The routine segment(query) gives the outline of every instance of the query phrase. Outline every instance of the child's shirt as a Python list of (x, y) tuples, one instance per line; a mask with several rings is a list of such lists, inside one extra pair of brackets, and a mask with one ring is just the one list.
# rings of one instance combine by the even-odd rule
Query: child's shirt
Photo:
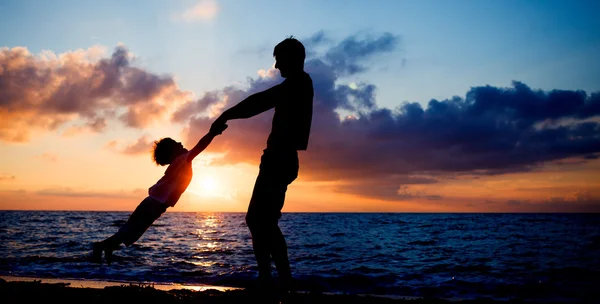
[(192, 166), (192, 162), (187, 160), (189, 152), (179, 156), (169, 165), (161, 179), (149, 189), (149, 196), (171, 207), (175, 205), (184, 191), (186, 190), (193, 176)]

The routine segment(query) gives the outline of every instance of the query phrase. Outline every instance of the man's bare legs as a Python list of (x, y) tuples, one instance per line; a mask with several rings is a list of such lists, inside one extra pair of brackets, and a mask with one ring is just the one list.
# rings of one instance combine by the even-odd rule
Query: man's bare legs
[(276, 221), (263, 219), (257, 221), (247, 220), (251, 233), (254, 252), (258, 266), (260, 282), (268, 283), (271, 279), (271, 259), (275, 264), (282, 287), (288, 289), (291, 279), (291, 271), (289, 263), (286, 241)]
[(289, 260), (288, 255), (287, 245), (284, 237), (278, 225), (275, 225), (271, 231), (272, 235), (271, 240), (271, 254), (277, 270), (280, 279), (281, 289), (285, 292), (290, 291), (292, 282), (292, 278)]
[[(292, 278), (288, 254), (288, 250), (285, 238), (278, 224), (284, 204), (287, 188), (298, 176), (298, 156), (296, 151), (284, 153), (278, 152), (270, 152), (266, 151), (261, 160), (260, 171), (255, 183), (246, 218), (246, 222), (252, 235), (252, 243), (259, 273), (259, 288), (263, 290), (263, 294), (269, 294), (273, 296), (279, 294), (279, 298), (283, 300), (292, 288)], [(279, 281), (279, 292), (274, 288), (271, 271), (271, 260), (275, 263)]]

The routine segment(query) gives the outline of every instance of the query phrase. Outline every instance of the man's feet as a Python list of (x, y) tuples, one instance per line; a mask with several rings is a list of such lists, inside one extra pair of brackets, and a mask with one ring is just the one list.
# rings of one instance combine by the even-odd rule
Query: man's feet
[(256, 303), (267, 304), (279, 304), (279, 297), (276, 288), (272, 285), (266, 285), (257, 282), (254, 286), (249, 289), (250, 293), (250, 302)]
[(281, 303), (287, 303), (289, 300), (291, 294), (294, 290), (293, 281), (294, 280), (290, 277), (286, 278), (280, 278), (280, 283), (278, 293), (279, 291), (279, 298)]
[(113, 249), (106, 247), (104, 249), (106, 263), (110, 265), (112, 263), (113, 257)]
[(101, 243), (99, 242), (94, 242), (92, 245), (93, 252), (92, 253), (92, 261), (96, 263), (101, 263), (103, 247)]

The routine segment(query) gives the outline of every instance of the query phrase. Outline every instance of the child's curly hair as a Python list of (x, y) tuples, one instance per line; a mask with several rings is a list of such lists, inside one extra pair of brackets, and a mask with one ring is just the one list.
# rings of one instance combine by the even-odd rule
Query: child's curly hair
[(163, 166), (169, 164), (173, 161), (173, 148), (177, 145), (176, 141), (168, 137), (166, 137), (154, 142), (152, 150), (152, 161), (158, 165)]

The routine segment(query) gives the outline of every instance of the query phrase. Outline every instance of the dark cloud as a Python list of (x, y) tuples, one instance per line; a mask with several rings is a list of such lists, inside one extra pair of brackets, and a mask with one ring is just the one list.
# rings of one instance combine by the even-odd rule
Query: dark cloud
[(554, 197), (544, 200), (509, 200), (505, 203), (508, 207), (517, 208), (522, 212), (565, 212), (588, 213), (596, 213), (600, 212), (600, 198), (591, 196), (587, 194), (580, 193), (570, 197)]
[[(361, 40), (354, 36), (345, 39), (321, 56), (307, 60), (305, 67), (312, 77), (315, 90), (315, 99), (312, 132), (308, 151), (301, 153), (301, 177), (316, 180), (360, 181), (361, 185), (340, 186), (340, 191), (358, 192), (372, 196), (399, 198), (418, 197), (435, 199), (440, 197), (423, 193), (401, 193), (407, 177), (417, 174), (425, 176), (452, 176), (457, 174), (482, 175), (530, 171), (547, 163), (574, 157), (589, 159), (596, 157), (600, 151), (600, 125), (593, 118), (599, 115), (600, 94), (560, 90), (544, 91), (532, 89), (517, 80), (509, 87), (484, 86), (471, 88), (462, 98), (457, 96), (443, 100), (432, 100), (425, 106), (415, 102), (405, 102), (393, 109), (379, 107), (376, 102), (376, 86), (368, 83), (353, 85), (340, 83), (340, 77), (345, 74), (365, 70), (359, 67), (364, 59), (375, 58), (378, 54), (393, 51), (398, 44), (397, 36), (386, 34)], [(221, 161), (229, 163), (246, 162), (257, 163), (265, 145), (272, 117), (272, 110), (250, 119), (231, 121), (225, 134), (211, 145), (211, 149), (226, 150), (229, 154)], [(265, 76), (249, 80), (248, 91), (230, 87), (210, 93), (219, 98), (210, 99), (224, 110), (247, 96), (281, 82), (281, 78), (273, 76), (276, 71), (271, 71)], [(176, 120), (188, 119), (188, 142), (194, 142), (207, 131), (213, 119), (187, 111)], [(185, 105), (184, 109), (205, 109), (211, 105), (198, 103)], [(347, 119), (338, 115), (340, 109), (352, 114)], [(378, 180), (380, 184), (370, 184), (365, 180)]]
[(0, 126), (0, 140), (9, 141), (27, 141), (32, 130), (54, 130), (68, 122), (80, 119), (84, 122), (72, 130), (74, 134), (84, 128), (97, 132), (104, 130), (109, 119), (118, 118), (128, 127), (142, 128), (165, 116), (169, 109), (184, 101), (189, 95), (180, 91), (171, 76), (159, 76), (134, 66), (131, 62), (132, 56), (124, 46), (117, 46), (109, 58), (102, 58), (96, 61), (89, 60), (88, 55), (98, 50), (90, 49), (86, 51), (81, 50), (58, 55), (34, 56), (24, 47), (0, 48), (0, 114), (3, 118), (3, 122)]
[(595, 155), (591, 154), (590, 155), (586, 155), (585, 154), (584, 159), (588, 160), (592, 160), (600, 158), (600, 155), (596, 154)]
[(325, 57), (331, 64), (332, 69), (342, 75), (350, 75), (365, 71), (367, 69), (364, 65), (364, 61), (369, 59), (378, 54), (385, 52), (390, 52), (396, 49), (399, 43), (400, 37), (389, 33), (385, 33), (375, 37), (369, 36), (363, 39), (355, 35), (346, 38), (337, 45), (326, 52)]
[(437, 200), (441, 199), (441, 196), (429, 194), (421, 187), (415, 185), (432, 184), (438, 183), (438, 180), (429, 177), (407, 176), (389, 176), (378, 178), (369, 178), (368, 176), (362, 179), (347, 181), (341, 185), (334, 187), (333, 190), (341, 193), (354, 194), (376, 198), (384, 200), (405, 200), (416, 199)]
[(322, 30), (305, 39), (301, 39), (303, 44), (307, 50), (307, 51), (315, 47), (319, 46), (323, 44), (331, 43), (332, 39), (328, 37), (328, 35)]
[[(326, 33), (322, 30), (308, 37), (302, 38), (297, 37), (293, 35), (289, 35), (295, 38), (301, 40), (306, 50), (306, 57), (312, 57), (317, 54), (316, 49), (334, 42)], [(253, 46), (247, 47), (243, 47), (236, 51), (235, 55), (251, 55), (260, 57), (263, 56), (272, 56), (274, 47), (277, 44), (284, 39), (279, 40), (266, 43), (258, 43)]]
[(300, 38), (300, 39), (305, 47), (306, 57), (311, 58), (315, 57), (323, 47), (327, 47), (329, 45), (334, 42), (332, 38), (330, 38), (328, 34), (324, 33), (326, 32), (322, 30), (308, 37), (304, 38)]

